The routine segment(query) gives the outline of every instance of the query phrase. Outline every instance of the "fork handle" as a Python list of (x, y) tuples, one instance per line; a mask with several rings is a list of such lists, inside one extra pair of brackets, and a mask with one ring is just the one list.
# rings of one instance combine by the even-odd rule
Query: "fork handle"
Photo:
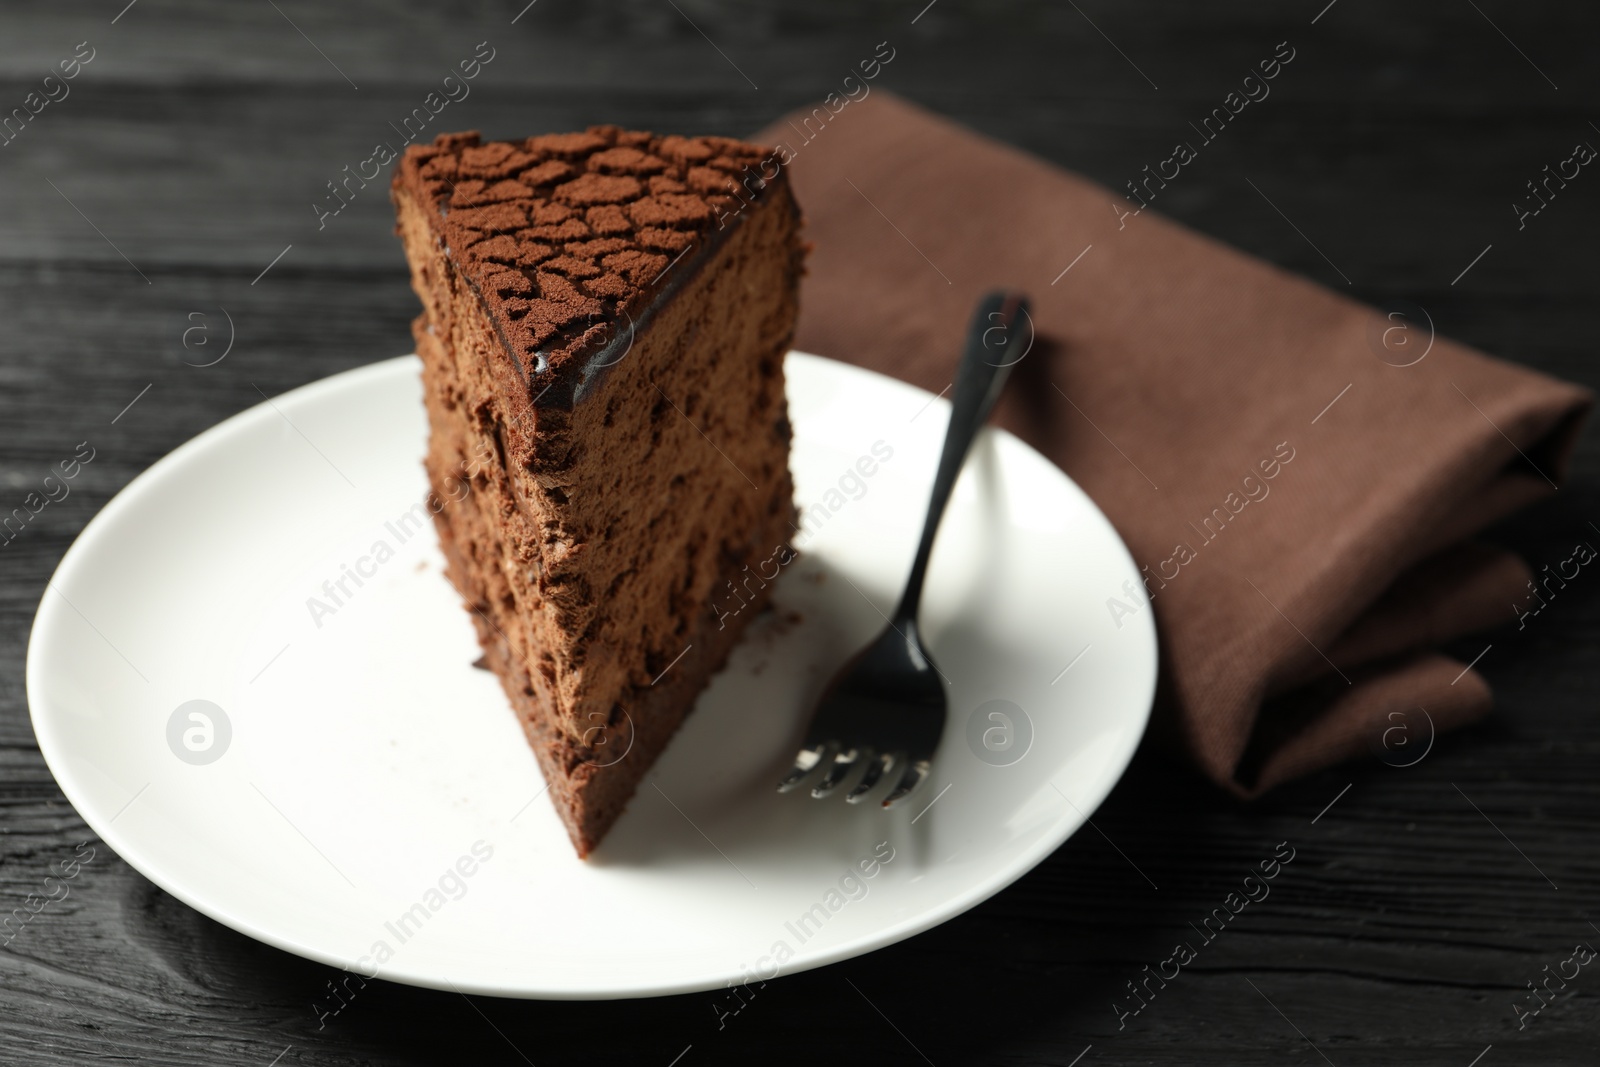
[[(915, 624), (931, 552), (948, 500), (975, 437), (986, 421), (1013, 367), (1026, 355), (1033, 337), (1027, 301), (1019, 293), (998, 291), (986, 295), (976, 306), (969, 328), (965, 350), (957, 370), (951, 416), (933, 486), (928, 513), (907, 584), (894, 614), (894, 622)], [(1027, 344), (1020, 353), (1014, 351), (1020, 339), (1015, 330), (1019, 319), (1028, 319)]]

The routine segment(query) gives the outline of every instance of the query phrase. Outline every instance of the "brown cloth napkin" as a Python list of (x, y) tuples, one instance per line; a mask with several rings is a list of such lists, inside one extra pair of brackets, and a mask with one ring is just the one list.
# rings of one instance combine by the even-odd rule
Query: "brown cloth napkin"
[(813, 246), (796, 347), (878, 370), (938, 393), (948, 386), (972, 305), (985, 290), (1013, 286), (1031, 296), (1038, 340), (1016, 371), (995, 418), (1064, 469), (1108, 514), (1146, 575), (1149, 604), (1124, 592), (1084, 609), (1122, 615), (1154, 608), (1164, 668), (1156, 722), (1215, 782), (1244, 797), (1358, 753), (1394, 722), (1447, 729), (1486, 714), (1492, 698), (1480, 674), (1429, 649), (1473, 630), (1512, 621), (1533, 577), (1519, 558), (1465, 540), (1488, 523), (1554, 491), (1591, 398), (1584, 390), (1428, 335), (1426, 325), (1382, 338), (1398, 321), (1185, 228), (1100, 186), (943, 120), (878, 90), (865, 99), (782, 119), (756, 138), (783, 148)]

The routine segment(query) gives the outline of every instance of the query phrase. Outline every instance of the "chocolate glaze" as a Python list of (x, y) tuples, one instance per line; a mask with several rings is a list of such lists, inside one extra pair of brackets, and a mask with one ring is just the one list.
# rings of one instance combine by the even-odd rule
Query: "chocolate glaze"
[(773, 150), (726, 138), (664, 136), (598, 125), (584, 132), (484, 143), (476, 132), (440, 135), (432, 145), (409, 147), (394, 176), (394, 195), (408, 194), (425, 207), (430, 227), (454, 269), (478, 297), (537, 407), (571, 410), (630, 349), (634, 335), (696, 273), (742, 218), (745, 207), (772, 194), (788, 181)]

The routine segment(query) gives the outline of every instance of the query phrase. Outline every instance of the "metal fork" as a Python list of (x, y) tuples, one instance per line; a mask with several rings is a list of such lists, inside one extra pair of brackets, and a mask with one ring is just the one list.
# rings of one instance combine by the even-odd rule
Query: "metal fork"
[(888, 809), (904, 799), (926, 780), (943, 731), (948, 708), (942, 678), (923, 644), (917, 617), (926, 571), (936, 534), (953, 487), (974, 438), (987, 419), (1012, 368), (1026, 353), (1026, 347), (1019, 353), (1014, 329), (1019, 318), (1028, 318), (1026, 299), (1015, 293), (995, 292), (981, 299), (974, 313), (955, 383), (951, 417), (933, 487), (928, 512), (907, 585), (885, 631), (837, 672), (819, 701), (805, 739), (788, 774), (779, 782), (780, 793), (798, 789), (822, 767), (827, 771), (810, 792), (815, 799), (830, 796), (860, 767), (865, 770), (845, 799), (859, 804), (886, 775), (898, 773), (898, 780), (881, 804)]

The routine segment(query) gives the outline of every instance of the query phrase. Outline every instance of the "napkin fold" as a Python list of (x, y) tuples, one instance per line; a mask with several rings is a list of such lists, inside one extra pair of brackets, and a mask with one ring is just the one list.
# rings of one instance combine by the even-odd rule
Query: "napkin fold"
[(1477, 629), (1514, 621), (1535, 577), (1518, 557), (1470, 540), (1485, 525), (1556, 490), (1592, 397), (1584, 390), (1433, 335), (1424, 318), (1394, 319), (1197, 233), (1098, 185), (952, 124), (880, 90), (854, 102), (794, 114), (755, 136), (782, 149), (813, 243), (796, 346), (887, 373), (937, 393), (948, 387), (972, 304), (994, 287), (1018, 288), (1031, 296), (1036, 336), (997, 411), (996, 420), (1062, 467), (1110, 517), (1143, 571), (1144, 588), (1108, 586), (1094, 609), (1116, 621), (1153, 609), (1161, 643), (1162, 673), (1154, 729), (1185, 751), (1211, 780), (1243, 797), (1367, 750), (1398, 722), (1417, 740), (1485, 715), (1492, 698), (1478, 672), (1431, 649)]

